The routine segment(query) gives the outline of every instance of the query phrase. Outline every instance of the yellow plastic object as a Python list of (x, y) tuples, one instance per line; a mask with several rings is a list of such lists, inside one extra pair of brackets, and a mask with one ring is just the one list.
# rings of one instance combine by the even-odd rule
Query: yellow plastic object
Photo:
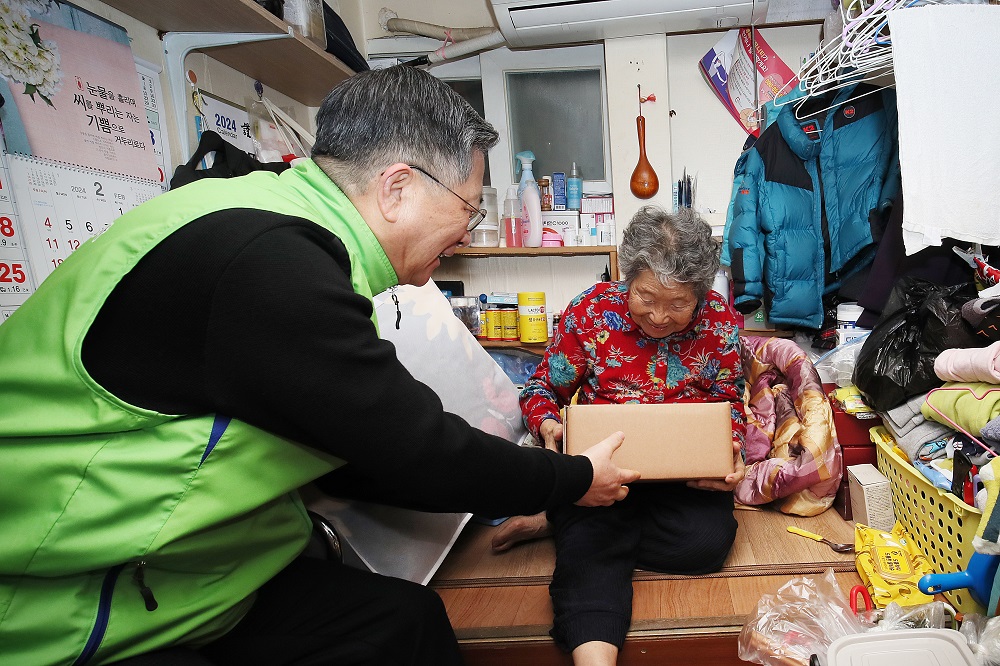
[[(933, 573), (951, 573), (965, 570), (974, 551), (973, 542), (982, 515), (980, 511), (967, 505), (953, 495), (933, 486), (900, 455), (894, 451), (894, 440), (884, 427), (871, 428), (872, 438), (876, 445), (877, 467), (890, 481), (892, 500), (896, 519), (911, 536), (916, 546), (929, 560)], [(978, 613), (985, 616), (986, 612), (983, 606), (975, 602), (966, 587), (942, 593), (948, 602), (962, 613)]]
[(898, 522), (889, 533), (857, 523), (855, 527), (855, 546), (857, 571), (866, 585), (876, 607), (883, 608), (894, 601), (901, 606), (912, 606), (930, 603), (934, 599), (920, 591), (918, 582), (922, 576), (933, 572), (927, 558), (921, 553), (903, 527)]
[(824, 537), (820, 535), (792, 526), (788, 526), (787, 529), (788, 532), (795, 534), (817, 541), (822, 541)]
[(845, 412), (849, 414), (874, 413), (873, 409), (865, 403), (857, 387), (853, 385), (845, 387), (841, 387), (834, 390), (830, 394), (833, 399), (841, 408)]

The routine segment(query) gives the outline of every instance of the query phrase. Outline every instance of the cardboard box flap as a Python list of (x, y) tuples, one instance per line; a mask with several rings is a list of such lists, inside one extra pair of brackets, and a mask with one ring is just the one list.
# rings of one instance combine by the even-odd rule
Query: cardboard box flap
[(731, 407), (729, 402), (706, 403), (634, 404), (571, 405), (566, 407), (564, 440), (566, 453), (579, 454), (617, 431), (625, 432), (625, 441), (612, 458), (621, 467), (639, 470), (644, 480), (722, 479), (734, 470), (733, 461)]

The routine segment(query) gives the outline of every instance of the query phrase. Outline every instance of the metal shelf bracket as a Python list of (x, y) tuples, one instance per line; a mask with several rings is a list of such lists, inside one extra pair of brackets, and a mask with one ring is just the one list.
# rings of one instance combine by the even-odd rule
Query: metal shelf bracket
[(207, 32), (167, 32), (163, 38), (166, 71), (174, 109), (174, 113), (178, 123), (182, 161), (189, 159), (192, 153), (189, 139), (187, 106), (188, 102), (188, 84), (184, 65), (186, 57), (193, 50), (261, 41), (288, 38), (292, 37), (292, 33), (229, 33)]

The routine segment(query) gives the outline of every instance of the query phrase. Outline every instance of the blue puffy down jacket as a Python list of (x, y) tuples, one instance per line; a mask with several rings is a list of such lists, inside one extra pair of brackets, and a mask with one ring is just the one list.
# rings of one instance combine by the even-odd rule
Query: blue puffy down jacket
[(753, 146), (743, 152), (737, 163), (724, 237), (722, 262), (731, 266), (734, 284), (734, 306), (745, 314), (764, 304), (771, 322), (819, 329), (823, 321), (823, 295), (836, 290), (845, 278), (871, 263), (875, 249), (871, 223), (877, 219), (880, 225), (900, 188), (895, 91), (859, 83), (823, 96), (806, 98), (801, 104), (784, 105), (776, 120), (764, 130)]

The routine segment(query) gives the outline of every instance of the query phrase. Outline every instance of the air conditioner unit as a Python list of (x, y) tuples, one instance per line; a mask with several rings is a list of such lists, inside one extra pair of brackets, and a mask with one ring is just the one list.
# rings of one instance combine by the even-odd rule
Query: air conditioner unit
[(767, 12), (768, 0), (752, 0), (725, 2), (714, 0), (490, 0), (498, 26), (510, 46), (521, 47), (580, 42), (599, 41), (607, 38), (713, 29), (727, 29), (763, 22)]

